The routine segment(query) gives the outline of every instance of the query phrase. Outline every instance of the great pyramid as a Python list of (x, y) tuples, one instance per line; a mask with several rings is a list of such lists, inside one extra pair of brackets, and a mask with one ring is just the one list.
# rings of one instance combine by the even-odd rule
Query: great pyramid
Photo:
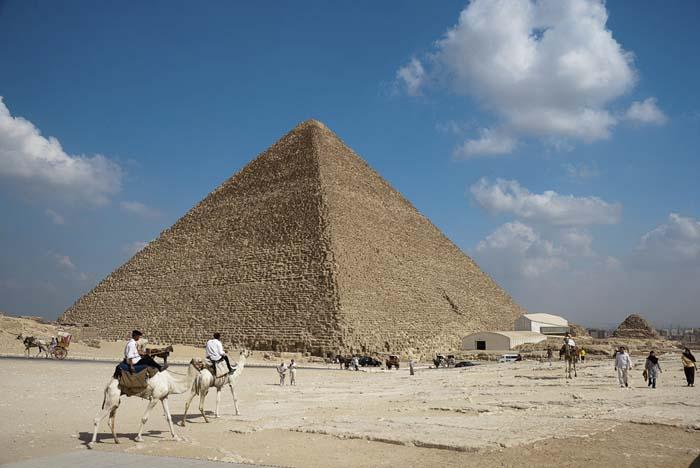
[(524, 311), (468, 257), (322, 123), (312, 120), (302, 123), (216, 189), (168, 229), (66, 310), (60, 321), (89, 325), (103, 339), (122, 339), (133, 328), (140, 328), (154, 341), (202, 345), (214, 331), (221, 331), (224, 341), (257, 349), (309, 352), (324, 356), (337, 352), (400, 352), (412, 349), (424, 352), (456, 348), (462, 336), (477, 330), (509, 328)]
[(623, 321), (613, 333), (613, 337), (625, 338), (648, 339), (659, 339), (660, 337), (658, 333), (648, 321), (639, 315), (635, 314), (631, 314)]

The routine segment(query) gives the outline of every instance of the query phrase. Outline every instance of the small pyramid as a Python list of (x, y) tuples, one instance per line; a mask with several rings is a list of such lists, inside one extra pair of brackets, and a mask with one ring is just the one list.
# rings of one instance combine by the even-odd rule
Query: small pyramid
[(102, 339), (123, 339), (132, 328), (142, 329), (152, 340), (202, 346), (214, 331), (220, 332), (224, 341), (258, 349), (305, 352), (322, 355), (340, 352), (400, 352), (411, 348), (426, 352), (458, 348), (462, 336), (477, 330), (501, 329), (525, 312), (481, 269), (329, 129), (314, 119), (299, 125), (203, 199), (173, 225), (64, 312), (61, 321), (91, 325)]
[(631, 314), (621, 323), (613, 333), (614, 337), (624, 338), (647, 339), (659, 339), (660, 337), (658, 333), (648, 321), (639, 315), (635, 314)]

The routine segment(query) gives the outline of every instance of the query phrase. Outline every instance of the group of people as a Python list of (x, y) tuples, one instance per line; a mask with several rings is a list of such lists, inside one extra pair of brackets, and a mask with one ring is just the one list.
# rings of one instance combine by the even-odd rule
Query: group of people
[(294, 359), (291, 359), (289, 366), (282, 361), (276, 369), (279, 375), (280, 380), (279, 383), (280, 387), (285, 385), (286, 373), (289, 372), (290, 380), (288, 385), (296, 385), (296, 369), (297, 367)]
[[(133, 373), (136, 365), (152, 367), (160, 371), (165, 370), (168, 365), (159, 365), (138, 343), (144, 334), (138, 330), (132, 330), (131, 339), (127, 342), (124, 352), (124, 362)], [(221, 335), (215, 332), (212, 339), (208, 340), (205, 346), (207, 360), (215, 367), (217, 363), (225, 361), (230, 375), (236, 370), (232, 366), (220, 340)], [(620, 387), (629, 388), (629, 372), (632, 368), (632, 361), (628, 352), (623, 345), (615, 353), (615, 369)], [(655, 389), (659, 375), (662, 372), (658, 358), (651, 350), (645, 361), (644, 375), (649, 387)], [(682, 355), (682, 360), (687, 386), (694, 387), (695, 374), (697, 367), (696, 359), (689, 348), (685, 348)], [(289, 385), (296, 385), (296, 362), (292, 358), (288, 365), (283, 362), (276, 368), (280, 378), (279, 385), (284, 386), (288, 371), (290, 378)], [(575, 342), (568, 332), (564, 339), (564, 346), (576, 347)], [(552, 357), (552, 348), (547, 347), (547, 356), (550, 366)], [(582, 347), (578, 353), (582, 362), (585, 358), (585, 352)], [(360, 364), (354, 356), (351, 365), (358, 369)]]
[[(629, 388), (629, 372), (632, 368), (632, 361), (628, 352), (624, 346), (620, 346), (615, 355), (615, 367), (620, 387)], [(645, 361), (643, 374), (648, 386), (653, 389), (656, 388), (658, 379), (662, 371), (659, 360), (654, 351), (650, 351)], [(685, 348), (682, 355), (682, 360), (687, 386), (694, 387), (695, 372), (697, 367), (696, 360), (689, 348)]]
[[(135, 366), (150, 367), (156, 368), (159, 372), (164, 370), (169, 366), (160, 364), (153, 359), (139, 342), (143, 338), (143, 333), (138, 330), (133, 330), (131, 334), (131, 339), (127, 342), (124, 352), (124, 362), (132, 373), (136, 370)], [(231, 365), (228, 356), (224, 350), (222, 342), (220, 340), (221, 336), (218, 332), (213, 334), (213, 338), (207, 341), (205, 348), (207, 361), (214, 369), (219, 362), (225, 362), (230, 375), (236, 370)]]

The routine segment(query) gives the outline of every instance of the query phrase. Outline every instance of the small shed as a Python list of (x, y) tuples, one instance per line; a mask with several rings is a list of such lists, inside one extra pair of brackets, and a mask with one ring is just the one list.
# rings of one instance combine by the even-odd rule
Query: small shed
[(546, 336), (538, 332), (526, 331), (492, 331), (488, 332), (479, 332), (471, 334), (462, 339), (462, 350), (493, 350), (500, 351), (511, 350), (516, 346), (528, 343), (538, 343), (546, 340)]
[(562, 317), (550, 314), (542, 313), (531, 313), (529, 314), (525, 314), (516, 319), (514, 326), (516, 331), (528, 331), (537, 332), (545, 334), (564, 334), (569, 331), (569, 325), (567, 320)]

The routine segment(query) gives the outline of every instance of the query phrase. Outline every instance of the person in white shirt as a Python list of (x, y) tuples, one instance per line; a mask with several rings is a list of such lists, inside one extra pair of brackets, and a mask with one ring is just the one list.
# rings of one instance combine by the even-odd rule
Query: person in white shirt
[(571, 336), (570, 333), (567, 333), (564, 340), (564, 343), (567, 344), (572, 347), (576, 347), (575, 342)]
[(165, 368), (152, 359), (153, 358), (143, 351), (140, 350), (137, 343), (143, 335), (139, 330), (132, 330), (132, 338), (127, 343), (124, 352), (125, 359), (124, 360), (129, 367), (130, 371), (133, 372), (136, 364), (144, 365), (156, 368), (160, 371)]
[(291, 361), (288, 367), (290, 375), (290, 385), (296, 385), (296, 367), (297, 367), (295, 362), (292, 358)]
[(287, 368), (283, 361), (277, 368), (277, 371), (279, 375), (280, 379), (280, 386), (283, 386), (285, 381), (286, 374)]
[(231, 375), (234, 371), (231, 366), (228, 357), (225, 352), (222, 344), (220, 340), (220, 333), (214, 333), (212, 339), (208, 340), (205, 347), (206, 351), (207, 358), (215, 365), (222, 360), (226, 362), (229, 372)]
[(618, 380), (620, 384), (620, 387), (629, 387), (628, 380), (628, 373), (632, 366), (631, 358), (624, 347), (620, 346), (619, 350), (615, 356), (615, 369), (617, 372)]

